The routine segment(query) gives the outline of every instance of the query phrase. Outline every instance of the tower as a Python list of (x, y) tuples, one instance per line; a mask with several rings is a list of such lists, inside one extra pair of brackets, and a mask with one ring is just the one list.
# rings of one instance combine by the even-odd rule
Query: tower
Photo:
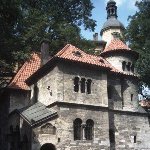
[(113, 0), (109, 0), (107, 4), (106, 10), (107, 12), (107, 20), (104, 24), (100, 32), (101, 37), (102, 35), (102, 40), (107, 42), (107, 46), (111, 41), (111, 40), (117, 37), (118, 36), (122, 36), (123, 31), (125, 30), (124, 25), (116, 18), (118, 17), (117, 14), (117, 9), (116, 2)]

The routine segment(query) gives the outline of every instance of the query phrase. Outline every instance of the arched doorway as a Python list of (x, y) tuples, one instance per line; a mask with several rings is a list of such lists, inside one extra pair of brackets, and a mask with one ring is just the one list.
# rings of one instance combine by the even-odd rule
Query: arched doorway
[(56, 147), (51, 143), (46, 143), (42, 145), (40, 149), (41, 150), (56, 150)]

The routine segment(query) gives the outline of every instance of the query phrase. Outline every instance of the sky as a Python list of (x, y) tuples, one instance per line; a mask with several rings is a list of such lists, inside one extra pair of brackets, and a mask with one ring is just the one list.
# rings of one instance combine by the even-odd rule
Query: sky
[[(93, 37), (93, 34), (96, 33), (100, 33), (100, 31), (104, 23), (107, 19), (106, 20), (107, 16), (106, 9), (107, 2), (110, 0), (91, 0), (95, 8), (94, 8), (92, 12), (92, 17), (90, 18), (94, 18), (92, 19), (96, 20), (97, 25), (94, 32), (91, 32), (88, 30), (85, 31), (82, 26), (81, 31), (81, 33), (83, 37), (87, 39), (91, 39), (92, 41)], [(128, 24), (129, 23), (128, 18), (130, 16), (134, 15), (137, 10), (137, 7), (136, 9), (135, 4), (136, 0), (115, 0), (117, 4), (118, 10), (117, 8), (118, 16), (118, 20), (122, 22), (126, 28)], [(99, 36), (99, 41), (100, 39), (100, 34)]]

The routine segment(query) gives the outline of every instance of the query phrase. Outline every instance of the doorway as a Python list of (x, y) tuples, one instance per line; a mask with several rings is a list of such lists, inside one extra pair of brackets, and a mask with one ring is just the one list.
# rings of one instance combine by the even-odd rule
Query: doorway
[(42, 145), (40, 149), (41, 150), (56, 150), (56, 147), (51, 143), (46, 143)]

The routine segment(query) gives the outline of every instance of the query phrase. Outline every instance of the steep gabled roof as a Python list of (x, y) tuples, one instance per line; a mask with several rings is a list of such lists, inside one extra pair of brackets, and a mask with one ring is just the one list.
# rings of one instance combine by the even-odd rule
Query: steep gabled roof
[(131, 50), (128, 46), (119, 39), (115, 38), (117, 39), (113, 39), (110, 43), (110, 44), (106, 46), (104, 50), (104, 51), (99, 55), (103, 57), (104, 56), (109, 55), (107, 54), (112, 54), (116, 52), (116, 53), (120, 52), (133, 54), (135, 57), (136, 58), (138, 58), (139, 54), (135, 51)]
[(18, 72), (15, 76), (14, 78), (8, 86), (8, 88), (21, 89), (25, 90), (29, 90), (29, 88), (27, 84), (25, 82), (26, 79), (28, 78), (35, 72), (40, 68), (41, 63), (41, 59), (38, 54), (34, 53), (31, 56), (30, 60), (26, 61)]
[(130, 48), (119, 39), (113, 39), (109, 45), (105, 47), (107, 48), (104, 49), (104, 52), (108, 51), (112, 51), (113, 49), (113, 51), (118, 50), (132, 50)]
[(68, 60), (75, 62), (79, 62), (91, 65), (93, 65), (101, 67), (108, 68), (110, 69), (111, 67), (111, 65), (104, 59), (102, 57), (88, 54), (74, 46), (70, 44), (67, 44), (65, 47), (54, 56), (55, 57), (63, 59)]

